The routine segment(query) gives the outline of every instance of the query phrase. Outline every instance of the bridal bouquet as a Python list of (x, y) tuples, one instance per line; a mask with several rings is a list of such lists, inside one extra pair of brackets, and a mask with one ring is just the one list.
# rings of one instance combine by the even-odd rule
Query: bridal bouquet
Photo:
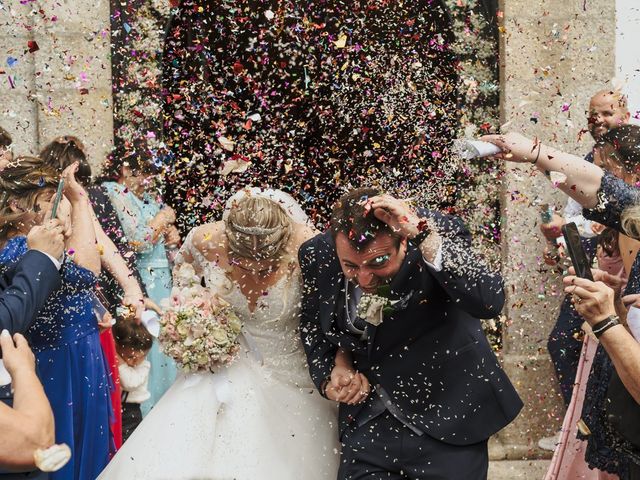
[(175, 360), (182, 369), (190, 372), (211, 371), (234, 360), (240, 349), (238, 339), (241, 329), (241, 322), (228, 303), (207, 289), (197, 286), (174, 288), (171, 297), (164, 304), (165, 309), (160, 321), (161, 327), (159, 338), (163, 352)]

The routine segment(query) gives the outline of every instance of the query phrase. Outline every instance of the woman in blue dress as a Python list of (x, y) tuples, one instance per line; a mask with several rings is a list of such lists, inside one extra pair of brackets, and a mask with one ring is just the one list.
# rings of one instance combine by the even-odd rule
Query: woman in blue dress
[[(100, 269), (100, 257), (95, 241), (95, 235), (87, 199), (74, 177), (75, 164), (63, 172), (66, 187), (56, 215), (66, 224), (66, 256), (61, 268), (62, 284), (51, 296), (27, 331), (26, 335), (36, 356), (38, 372), (53, 411), (55, 420), (56, 442), (68, 444), (72, 452), (71, 460), (60, 470), (50, 475), (51, 480), (82, 480), (96, 478), (108, 462), (113, 443), (110, 431), (111, 404), (108, 374), (99, 339), (99, 325), (93, 309), (92, 294)], [(39, 159), (22, 157), (15, 167), (5, 169), (0, 180), (0, 266), (9, 267), (18, 261), (27, 251), (26, 235), (32, 226), (40, 224), (49, 216), (58, 179), (55, 171), (43, 165)]]
[[(151, 185), (154, 175), (158, 173), (153, 164), (134, 157), (130, 157), (125, 161), (113, 159), (103, 169), (103, 179), (110, 179), (102, 184), (119, 218), (127, 241), (133, 248), (136, 253), (136, 265), (149, 298), (158, 305), (170, 296), (172, 285), (171, 270), (166, 247), (176, 247), (180, 240), (175, 224), (175, 214), (171, 208), (163, 205), (152, 193)], [(150, 399), (142, 405), (143, 415), (147, 413), (173, 383), (176, 375), (176, 367), (174, 361), (162, 353), (156, 339), (148, 356), (151, 366), (148, 388), (151, 395)]]

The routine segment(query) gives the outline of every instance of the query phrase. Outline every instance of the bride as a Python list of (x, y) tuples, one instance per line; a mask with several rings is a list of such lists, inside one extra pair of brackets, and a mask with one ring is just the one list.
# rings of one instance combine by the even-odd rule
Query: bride
[(205, 286), (229, 302), (243, 322), (242, 349), (236, 361), (214, 373), (182, 374), (133, 433), (101, 475), (100, 479), (140, 479), (291, 480), (299, 478), (325, 480), (336, 479), (339, 456), (335, 404), (321, 397), (311, 382), (298, 331), (301, 296), (301, 283), (297, 254), (300, 244), (315, 234), (300, 206), (287, 194), (280, 191), (251, 188), (236, 193), (227, 203), (222, 221), (197, 227), (189, 233), (176, 261), (174, 283), (178, 286), (196, 274)]

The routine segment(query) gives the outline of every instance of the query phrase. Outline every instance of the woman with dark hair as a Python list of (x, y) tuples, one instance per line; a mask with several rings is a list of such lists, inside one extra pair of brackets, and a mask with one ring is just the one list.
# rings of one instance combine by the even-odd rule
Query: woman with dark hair
[(87, 191), (97, 221), (95, 223), (98, 240), (102, 252), (101, 259), (103, 265), (107, 271), (107, 275), (101, 277), (101, 285), (106, 298), (114, 307), (121, 303), (141, 309), (143, 295), (142, 284), (133, 259), (133, 252), (129, 246), (121, 241), (123, 236), (122, 228), (102, 185), (92, 183), (92, 173), (83, 144), (78, 138), (71, 136), (63, 136), (55, 139), (46, 146), (39, 155), (43, 162), (60, 172), (76, 161), (78, 165), (78, 180)]
[[(166, 246), (179, 246), (180, 237), (175, 226), (175, 214), (171, 208), (163, 205), (151, 187), (155, 175), (159, 174), (159, 167), (136, 156), (131, 156), (126, 159), (112, 156), (104, 167), (101, 177), (102, 184), (123, 228), (124, 235), (120, 241), (125, 241), (135, 253), (136, 266), (149, 298), (158, 305), (166, 298), (170, 296), (172, 281), (171, 271)], [(175, 362), (161, 352), (157, 341), (155, 341), (148, 357), (151, 364), (149, 384), (150, 399), (141, 406), (145, 416), (173, 382), (176, 374)]]
[[(92, 184), (91, 178), (92, 174), (82, 142), (74, 136), (62, 136), (52, 140), (39, 154), (44, 163), (60, 172), (74, 163), (78, 164), (77, 178), (86, 190), (93, 209), (94, 224), (102, 254), (100, 258), (104, 267), (99, 278), (99, 286), (112, 316), (117, 317), (116, 306), (122, 303), (128, 304), (142, 297), (141, 283), (135, 264), (132, 251), (128, 244), (120, 241), (124, 236), (121, 225), (104, 189), (100, 185)], [(121, 395), (116, 351), (113, 335), (110, 329), (105, 329), (99, 337), (109, 366), (113, 389), (111, 398), (114, 411), (114, 419), (112, 427), (116, 448), (120, 448), (122, 441)]]
[[(586, 324), (582, 347), (570, 402), (564, 420), (559, 443), (555, 449), (553, 459), (546, 478), (550, 480), (558, 478), (613, 479), (619, 476), (598, 469), (590, 470), (587, 463), (605, 469), (619, 457), (609, 446), (605, 405), (606, 391), (613, 369), (610, 360)], [(599, 139), (593, 150), (594, 163), (632, 186), (638, 182), (637, 169), (640, 165), (640, 150), (616, 148), (626, 142), (634, 142), (640, 146), (640, 127), (628, 125), (611, 129)], [(608, 278), (615, 282), (619, 290), (624, 291), (627, 281), (627, 276), (640, 246), (640, 242), (601, 224), (593, 223), (592, 227), (598, 235), (597, 264), (599, 269), (609, 274)], [(616, 147), (615, 155), (607, 154), (611, 147)], [(617, 467), (610, 468), (617, 471)]]
[(92, 174), (90, 165), (88, 164), (83, 144), (77, 137), (71, 136), (62, 136), (56, 138), (44, 147), (38, 156), (47, 164), (60, 171), (64, 170), (67, 166), (74, 162), (78, 162), (78, 168), (76, 177), (80, 183), (86, 186), (90, 184)]
[[(74, 174), (77, 164), (64, 169), (62, 176), (65, 181), (64, 195), (59, 203), (57, 215), (66, 226), (66, 256), (61, 270), (62, 284), (51, 296), (26, 334), (36, 356), (40, 377), (53, 410), (57, 443), (65, 443), (71, 448), (72, 456), (68, 464), (50, 476), (51, 480), (94, 479), (107, 463), (114, 449), (110, 428), (111, 405), (107, 369), (99, 338), (99, 325), (94, 312), (92, 292), (100, 272), (100, 256), (96, 247), (96, 237), (89, 204), (82, 188), (75, 179)], [(0, 208), (0, 265), (9, 267), (19, 261), (27, 250), (26, 235), (32, 226), (41, 224), (50, 210), (59, 176), (56, 170), (43, 164), (40, 159), (22, 157), (16, 162), (17, 166), (6, 168), (0, 177), (0, 189), (3, 193)]]
[[(570, 275), (565, 278), (566, 292), (572, 294), (575, 308), (590, 325), (601, 346), (591, 371), (586, 404), (582, 412), (582, 419), (588, 428), (581, 430), (589, 436), (586, 459), (590, 467), (617, 474), (624, 479), (640, 479), (640, 436), (637, 429), (640, 415), (640, 345), (629, 329), (627, 306), (640, 307), (640, 257), (632, 252), (624, 263), (631, 264), (627, 286), (622, 297), (619, 280), (600, 270), (593, 270), (595, 282)], [(610, 227), (635, 239), (640, 239), (640, 190), (594, 164), (585, 163), (578, 157), (557, 150), (514, 133), (483, 137), (499, 146), (503, 152), (499, 156), (515, 162), (529, 162), (544, 172), (548, 172), (559, 188), (583, 205), (585, 217)], [(640, 126), (626, 125), (611, 130), (593, 150), (598, 164), (607, 164), (633, 180), (632, 175), (637, 173), (640, 156)], [(622, 405), (626, 410), (625, 418), (618, 415)], [(623, 258), (629, 253), (621, 244)]]

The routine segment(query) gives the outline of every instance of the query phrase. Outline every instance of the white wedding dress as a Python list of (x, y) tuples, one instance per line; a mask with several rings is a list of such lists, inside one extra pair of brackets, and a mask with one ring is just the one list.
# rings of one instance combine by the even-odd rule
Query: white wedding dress
[(283, 277), (261, 297), (253, 313), (238, 285), (227, 278), (226, 273), (215, 264), (206, 260), (191, 244), (191, 233), (182, 248), (188, 249), (204, 278), (207, 286), (230, 303), (243, 322), (242, 347), (239, 357), (231, 364), (215, 373), (181, 374), (122, 447), (99, 478), (113, 480), (145, 479), (154, 480), (299, 480), (334, 480), (337, 475), (339, 452), (337, 437), (337, 411), (333, 403), (321, 397), (311, 382), (298, 330), (301, 295), (301, 283), (299, 269)]

